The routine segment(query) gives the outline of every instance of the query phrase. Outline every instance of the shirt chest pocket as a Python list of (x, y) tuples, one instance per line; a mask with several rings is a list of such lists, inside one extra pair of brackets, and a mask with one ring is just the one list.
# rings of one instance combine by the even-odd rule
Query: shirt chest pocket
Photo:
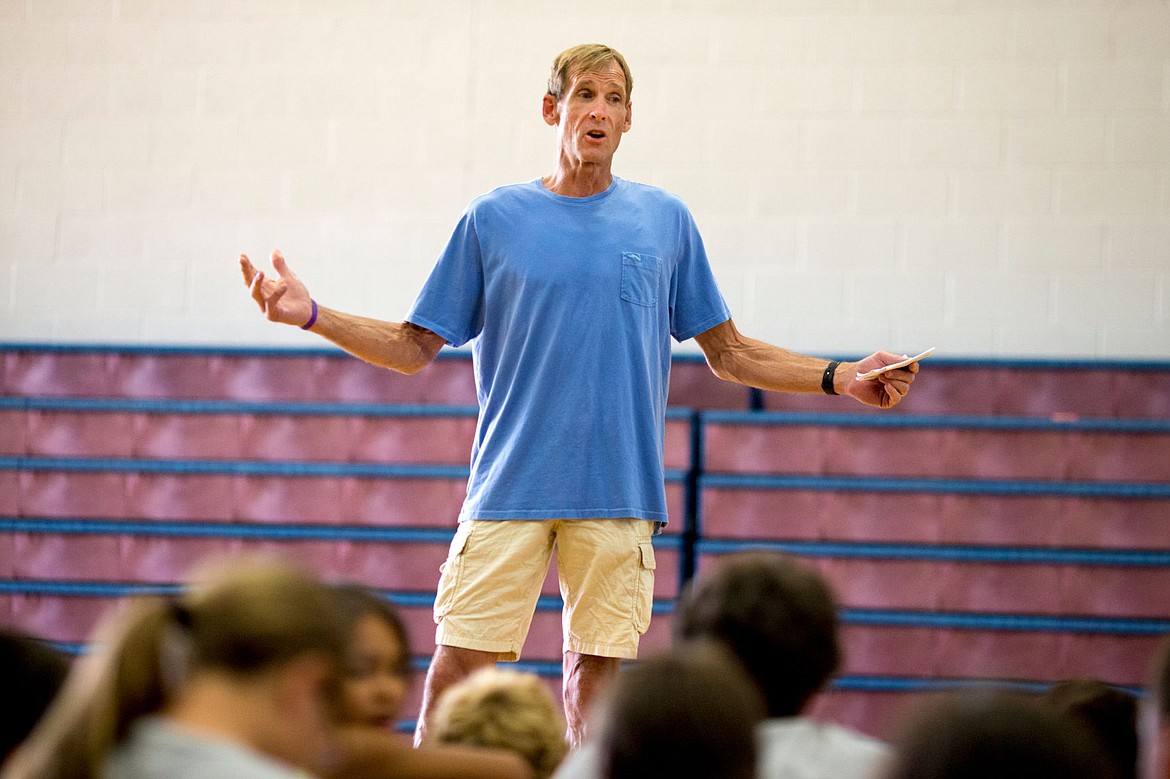
[(656, 256), (631, 252), (622, 252), (621, 299), (637, 305), (652, 307), (657, 305), (662, 264), (660, 258)]

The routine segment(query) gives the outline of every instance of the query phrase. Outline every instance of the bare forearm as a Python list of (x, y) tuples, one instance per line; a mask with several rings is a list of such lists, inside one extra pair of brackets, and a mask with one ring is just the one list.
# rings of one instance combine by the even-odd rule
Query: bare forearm
[(409, 323), (389, 322), (350, 314), (319, 306), (318, 318), (310, 330), (337, 345), (349, 353), (371, 364), (406, 374), (416, 373), (431, 362), (443, 344), (442, 338), (429, 331)]
[(304, 284), (289, 267), (279, 250), (272, 253), (273, 266), (279, 277), (271, 280), (244, 255), (239, 258), (242, 275), (252, 298), (269, 320), (308, 329), (334, 343), (351, 354), (371, 364), (408, 374), (416, 373), (431, 362), (445, 341), (433, 332), (409, 323), (389, 322), (345, 313), (321, 306), (314, 302)]
[[(765, 390), (794, 393), (818, 393), (822, 391), (821, 382), (828, 360), (801, 354), (742, 335), (729, 321), (700, 335), (698, 339), (713, 372), (722, 379)], [(848, 378), (850, 364), (843, 364), (837, 369), (836, 384), (839, 392)]]
[(719, 366), (711, 365), (713, 371), (722, 379), (765, 390), (795, 393), (821, 393), (821, 380), (827, 360), (820, 358), (811, 357), (748, 338), (749, 343), (741, 350), (722, 360)]
[(350, 727), (338, 734), (338, 751), (328, 766), (319, 767), (319, 773), (329, 779), (396, 779), (401, 776), (416, 779), (531, 779), (532, 770), (521, 757), (511, 752), (456, 746), (411, 748), (409, 741), (394, 734)]
[[(797, 353), (743, 336), (730, 319), (696, 336), (713, 372), (723, 379), (766, 390), (795, 393), (827, 392), (831, 394), (848, 395), (867, 405), (887, 408), (897, 404), (907, 393), (918, 371), (917, 361), (899, 368), (892, 368), (896, 364), (901, 364), (899, 356), (886, 352), (877, 352), (857, 362), (834, 362)], [(858, 379), (860, 373), (890, 365), (889, 370), (870, 380)], [(832, 376), (832, 387), (822, 383)]]

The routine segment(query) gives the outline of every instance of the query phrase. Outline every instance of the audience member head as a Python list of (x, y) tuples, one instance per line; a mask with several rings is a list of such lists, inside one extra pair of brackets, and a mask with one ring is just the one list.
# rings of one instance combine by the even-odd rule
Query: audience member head
[(92, 654), (79, 658), (50, 710), (14, 758), (16, 777), (99, 777), (116, 747), (125, 742), (136, 722), (147, 715), (159, 715), (177, 724), (236, 743), (290, 764), (305, 766), (318, 759), (329, 744), (345, 643), (331, 589), (292, 567), (265, 560), (251, 559), (205, 569), (180, 596), (171, 599), (139, 598), (107, 616), (95, 636)]
[(70, 666), (65, 656), (30, 636), (8, 630), (0, 630), (0, 687), (4, 692), (4, 705), (0, 707), (0, 765), (27, 736), (44, 713), (64, 682)]
[(363, 587), (352, 585), (335, 586), (339, 611), (347, 641), (345, 672), (341, 690), (340, 717), (348, 724), (364, 724), (386, 729), (392, 728), (399, 717), (408, 691), (411, 673), (409, 641), (405, 627), (397, 612), (390, 603)]
[(767, 703), (769, 718), (797, 716), (837, 669), (841, 661), (836, 603), (829, 587), (819, 573), (782, 554), (759, 552), (730, 556), (714, 571), (697, 576), (682, 595), (672, 625), (677, 640), (706, 639), (723, 642), (737, 657), (747, 671), (755, 679)]
[(753, 779), (756, 763), (755, 728), (765, 716), (765, 705), (755, 684), (730, 654), (720, 645), (704, 643), (679, 646), (671, 653), (641, 661), (615, 678), (595, 713), (600, 775), (609, 779), (674, 779), (685, 776), (701, 776), (710, 779)]
[(1132, 779), (1136, 776), (1138, 744), (1137, 729), (1137, 697), (1095, 679), (1072, 679), (1055, 684), (1041, 696), (1041, 701), (1059, 711), (1077, 719), (1097, 736), (1106, 753), (1115, 764), (1118, 779)]
[(984, 691), (946, 695), (927, 702), (911, 716), (895, 745), (895, 755), (882, 779), (1025, 779), (1113, 779), (1112, 767), (1097, 741), (1084, 725), (1030, 698), (1010, 693)]
[(532, 768), (536, 779), (549, 777), (567, 754), (568, 747), (565, 737), (566, 725), (558, 704), (544, 683), (534, 674), (488, 667), (480, 670), (446, 690), (438, 700), (432, 727), (436, 741), (442, 744), (456, 744), (510, 750), (522, 756)]

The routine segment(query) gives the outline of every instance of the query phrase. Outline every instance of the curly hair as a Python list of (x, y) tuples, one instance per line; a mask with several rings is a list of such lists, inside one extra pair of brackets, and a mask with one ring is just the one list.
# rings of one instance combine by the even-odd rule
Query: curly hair
[(565, 721), (557, 703), (544, 683), (534, 674), (489, 667), (478, 671), (444, 692), (439, 698), (434, 716), (433, 729), (438, 743), (459, 744), (510, 750), (522, 756), (531, 766), (537, 779), (549, 777), (567, 754)]

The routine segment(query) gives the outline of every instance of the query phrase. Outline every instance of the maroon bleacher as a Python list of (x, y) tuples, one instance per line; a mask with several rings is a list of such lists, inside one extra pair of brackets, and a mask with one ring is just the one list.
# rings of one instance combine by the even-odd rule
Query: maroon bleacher
[[(1052, 418), (1086, 417), (1170, 419), (1170, 371), (1164, 363), (1048, 361), (977, 361), (934, 357), (921, 363), (921, 373), (912, 390), (912, 402), (901, 404), (891, 411), (896, 414), (937, 414)], [(843, 411), (841, 399), (812, 394), (804, 395), (767, 393), (764, 408), (771, 411), (813, 411), (831, 413)], [(849, 408), (849, 413), (886, 413), (875, 409)]]
[(812, 416), (806, 424), (709, 424), (704, 427), (705, 468), (714, 472), (902, 476), (980, 479), (1153, 482), (1170, 482), (1170, 431), (1116, 432), (1106, 429), (1080, 429), (1075, 422), (1038, 425), (1034, 427), (963, 427), (958, 420), (949, 426), (943, 417), (936, 426), (916, 427), (828, 425)]
[[(203, 400), (272, 404), (260, 413), (236, 410), (107, 410), (10, 405), (0, 410), (0, 457), (29, 463), (0, 469), (0, 517), (57, 521), (193, 522), (252, 527), (402, 528), (452, 532), (465, 485), (455, 475), (288, 475), (132, 467), (139, 461), (466, 466), (475, 423), (473, 414), (449, 412), (476, 403), (470, 364), (464, 356), (446, 356), (418, 377), (402, 377), (333, 352), (16, 347), (0, 352), (0, 394), (8, 398)], [(804, 423), (751, 424), (702, 418), (702, 474), (1110, 483), (1170, 484), (1170, 432), (1154, 427), (1136, 431), (1079, 425), (1085, 419), (1160, 420), (1170, 417), (1170, 366), (926, 361), (912, 396), (887, 417), (952, 417), (955, 423), (873, 427), (825, 418), (825, 414), (875, 420), (877, 413), (844, 398), (756, 393), (715, 379), (700, 359), (680, 358), (672, 369), (671, 405), (697, 409), (817, 412)], [(1000, 680), (1038, 684), (1077, 674), (1138, 687), (1158, 636), (1136, 630), (932, 626), (928, 615), (986, 613), (1066, 619), (1101, 617), (1158, 622), (1170, 616), (1170, 569), (1164, 565), (1002, 560), (978, 561), (841, 554), (831, 551), (804, 555), (833, 582), (846, 609), (906, 612), (906, 625), (845, 623), (846, 676), (877, 680), (872, 689), (836, 689), (820, 697), (814, 711), (884, 736), (893, 714), (914, 699), (914, 689), (881, 688), (881, 680)], [(930, 491), (826, 490), (802, 484), (781, 489), (702, 484), (696, 526), (685, 541), (698, 540), (698, 569), (718, 563), (724, 551), (704, 551), (702, 540), (753, 541), (1145, 552), (1170, 551), (1169, 501), (1137, 497)], [(0, 596), (0, 620), (56, 642), (82, 643), (114, 597), (22, 591), (22, 584), (74, 582), (119, 585), (175, 583), (201, 558), (226, 551), (273, 550), (299, 559), (321, 575), (414, 596), (405, 612), (416, 656), (427, 657), (434, 648), (430, 608), (416, 604), (434, 589), (447, 544), (439, 538), (396, 542), (324, 537), (208, 536), (119, 532), (114, 525), (102, 532), (0, 531), (0, 577), (13, 585)], [(679, 591), (687, 501), (684, 481), (667, 484), (671, 524), (657, 546), (656, 600), (667, 606)], [(560, 662), (560, 613), (544, 607), (537, 612), (522, 660), (550, 669)], [(667, 468), (684, 474), (692, 467), (692, 420), (684, 415), (667, 423)], [(444, 413), (388, 415), (297, 411), (300, 403), (428, 405)], [(660, 613), (643, 642), (644, 653), (669, 645), (670, 613)], [(987, 417), (1026, 418), (1047, 423), (1000, 428), (962, 422)], [(557, 591), (551, 574), (544, 593)]]

